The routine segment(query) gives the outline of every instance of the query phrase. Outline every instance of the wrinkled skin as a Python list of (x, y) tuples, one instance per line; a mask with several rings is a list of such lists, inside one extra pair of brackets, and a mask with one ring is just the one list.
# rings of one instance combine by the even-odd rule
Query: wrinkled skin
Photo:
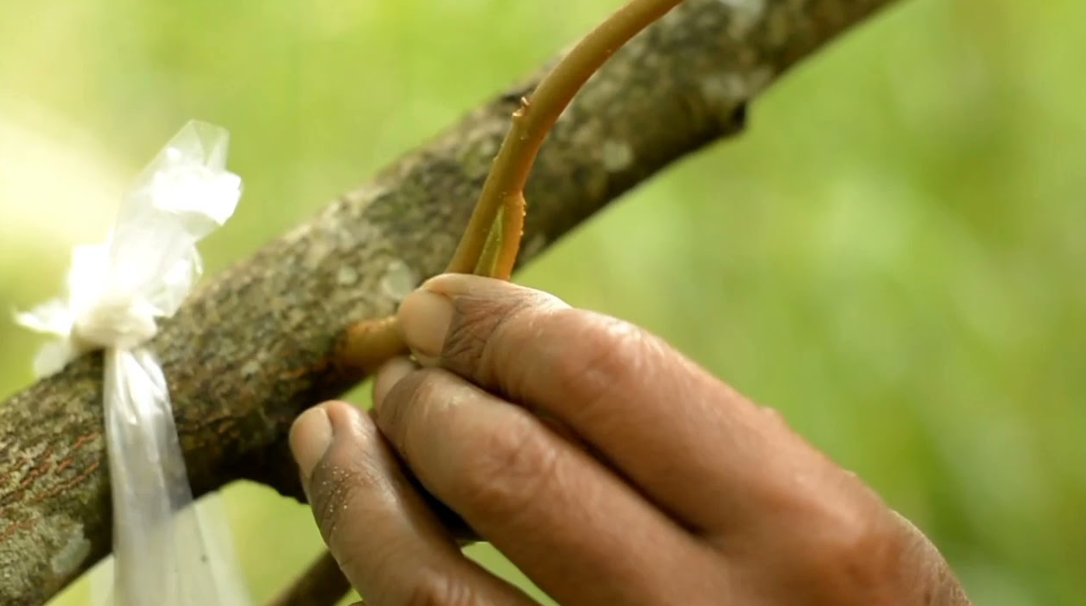
[(448, 274), (431, 280), (405, 300), (398, 315), (416, 362), (398, 358), (377, 375), (372, 414), (341, 402), (327, 402), (304, 413), (295, 424), (290, 440), (322, 535), (346, 575), (371, 606), (432, 605), (529, 605), (535, 601), (463, 556), (449, 521), (450, 516), (496, 547), (557, 602), (566, 606), (687, 604), (823, 606), (931, 605), (957, 606), (969, 603), (935, 546), (853, 474), (841, 468), (792, 431), (778, 413), (752, 403), (651, 334), (620, 320), (570, 307), (548, 294), (485, 278)]

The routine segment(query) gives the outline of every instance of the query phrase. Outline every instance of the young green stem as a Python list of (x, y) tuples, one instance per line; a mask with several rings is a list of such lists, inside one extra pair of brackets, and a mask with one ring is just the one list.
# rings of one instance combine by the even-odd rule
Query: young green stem
[[(585, 36), (542, 80), (530, 97), (521, 100), (521, 107), (513, 114), (512, 125), (496, 157), (465, 231), (447, 268), (447, 273), (474, 273), (507, 280), (513, 271), (522, 235), (526, 204), (523, 191), (538, 152), (549, 131), (576, 94), (592, 75), (628, 40), (679, 4), (683, 0), (631, 0)], [(349, 329), (339, 357), (349, 366), (371, 373), (385, 360), (403, 351), (404, 347), (395, 319), (386, 318), (359, 323)]]
[(585, 82), (629, 39), (678, 5), (682, 0), (631, 0), (584, 37), (543, 79), (528, 99), (522, 99), (521, 107), (514, 113), (512, 126), (497, 155), (465, 232), (446, 271), (450, 273), (476, 273), (506, 280), (511, 274), (519, 247), (525, 211), (523, 191), (536, 156), (548, 132)]
[[(467, 227), (447, 268), (446, 273), (473, 273), (507, 280), (513, 271), (522, 235), (526, 204), (523, 191), (538, 151), (551, 128), (576, 94), (592, 75), (628, 40), (679, 4), (683, 0), (631, 0), (590, 32), (555, 65), (513, 115), (512, 125), (501, 147), (475, 206)], [(366, 374), (373, 372), (386, 360), (405, 351), (405, 345), (394, 317), (361, 322), (349, 328), (337, 356), (342, 365)]]

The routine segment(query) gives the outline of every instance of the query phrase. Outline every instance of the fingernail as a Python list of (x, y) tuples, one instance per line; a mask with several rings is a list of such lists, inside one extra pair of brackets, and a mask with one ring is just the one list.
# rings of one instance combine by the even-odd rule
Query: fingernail
[(449, 298), (423, 287), (412, 292), (402, 302), (398, 314), (405, 341), (421, 363), (434, 363), (440, 356), (454, 311), (452, 302)]
[(374, 383), (373, 396), (374, 407), (379, 413), (388, 393), (403, 377), (417, 369), (416, 365), (406, 357), (395, 358), (384, 365), (377, 372)]
[(303, 484), (307, 484), (313, 469), (322, 458), (332, 443), (333, 431), (331, 423), (327, 413), (322, 407), (318, 406), (309, 409), (297, 418), (292, 426), (289, 437), (290, 448), (303, 477)]

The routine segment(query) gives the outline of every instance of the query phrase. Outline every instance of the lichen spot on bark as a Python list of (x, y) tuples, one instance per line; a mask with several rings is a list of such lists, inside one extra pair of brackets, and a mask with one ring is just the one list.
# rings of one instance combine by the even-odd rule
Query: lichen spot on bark
[(603, 143), (602, 150), (602, 160), (605, 170), (609, 172), (618, 172), (624, 170), (632, 165), (634, 159), (633, 152), (629, 144), (613, 140), (608, 140)]
[(78, 522), (69, 526), (66, 540), (60, 548), (50, 559), (50, 564), (53, 572), (57, 575), (62, 577), (67, 576), (78, 569), (90, 553), (91, 545), (85, 535), (83, 525)]
[(768, 86), (772, 81), (775, 75), (774, 71), (768, 67), (761, 66), (752, 68), (744, 73), (714, 74), (703, 77), (698, 84), (702, 98), (708, 103), (710, 107), (724, 112), (729, 115), (734, 111), (735, 106), (749, 101)]
[(261, 367), (260, 363), (254, 359), (250, 359), (242, 366), (240, 372), (243, 377), (249, 377), (256, 376)]
[(337, 270), (336, 277), (337, 283), (341, 286), (350, 286), (356, 283), (359, 276), (357, 270), (348, 265), (343, 265)]
[(396, 301), (400, 301), (419, 286), (420, 280), (416, 272), (400, 259), (394, 259), (389, 262), (381, 279), (380, 284), (383, 294)]
[(721, 106), (729, 107), (749, 98), (747, 93), (748, 87), (745, 78), (737, 74), (711, 74), (702, 78), (699, 83), (700, 94), (712, 107)]
[(735, 39), (744, 39), (762, 19), (766, 11), (766, 0), (717, 0), (731, 10), (727, 29), (729, 36)]

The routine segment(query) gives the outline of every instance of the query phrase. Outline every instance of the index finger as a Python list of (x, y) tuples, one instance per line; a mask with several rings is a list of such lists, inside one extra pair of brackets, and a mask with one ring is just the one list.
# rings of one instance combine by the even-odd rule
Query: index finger
[(839, 471), (797, 436), (774, 414), (769, 414), (694, 364), (659, 338), (627, 322), (571, 307), (545, 294), (497, 280), (453, 274), (436, 277), (405, 299), (399, 311), (407, 342), (421, 359), (428, 359), (488, 389), (556, 417), (597, 450), (663, 508), (692, 528), (719, 531), (759, 513), (767, 504), (778, 509), (804, 506), (794, 499), (817, 498), (817, 491), (796, 491), (795, 478), (802, 477), (816, 484)]

